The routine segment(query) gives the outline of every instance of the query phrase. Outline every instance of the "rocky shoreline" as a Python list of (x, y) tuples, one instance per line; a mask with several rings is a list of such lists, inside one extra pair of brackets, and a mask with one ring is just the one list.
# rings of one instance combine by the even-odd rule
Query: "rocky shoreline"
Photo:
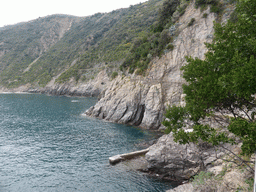
[[(140, 76), (133, 74), (120, 73), (115, 79), (111, 79), (107, 74), (106, 70), (102, 70), (95, 79), (85, 83), (76, 83), (73, 79), (66, 83), (60, 84), (55, 84), (55, 78), (43, 88), (27, 85), (12, 89), (7, 89), (0, 86), (0, 92), (33, 93), (39, 93), (53, 95), (77, 96), (92, 97), (98, 97), (99, 101), (92, 107), (85, 112), (86, 115), (117, 123), (126, 124), (137, 126), (147, 129), (159, 131), (165, 128), (161, 124), (163, 119), (165, 109), (170, 105), (176, 104), (180, 105), (184, 105), (184, 96), (182, 93), (182, 85), (184, 82), (180, 68), (186, 64), (185, 56), (197, 57), (202, 60), (207, 50), (204, 43), (212, 41), (213, 33), (213, 22), (217, 16), (208, 9), (201, 11), (195, 8), (192, 2), (187, 8), (184, 14), (172, 29), (172, 33), (175, 34), (173, 43), (174, 47), (173, 51), (167, 52), (160, 58), (156, 58), (152, 63), (145, 76)], [(192, 144), (180, 145), (174, 142), (171, 134), (161, 136), (156, 143), (149, 147), (149, 152), (142, 158), (136, 169), (157, 177), (163, 179), (177, 181), (181, 184), (203, 171), (210, 172), (216, 177), (226, 169), (226, 173), (223, 177), (223, 181), (217, 191), (230, 191), (235, 190), (240, 186), (246, 186), (244, 181), (249, 173), (247, 172), (241, 173), (236, 169), (221, 160), (222, 157), (227, 156), (227, 152), (220, 148), (213, 147), (204, 143), (198, 145)], [(201, 191), (190, 183), (181, 186), (169, 191)], [(225, 145), (226, 148), (231, 149), (239, 155), (240, 146), (235, 146)], [(232, 11), (230, 8), (222, 17), (224, 23)], [(194, 25), (188, 27), (191, 18), (195, 19)], [(202, 17), (207, 13), (207, 17)], [(212, 185), (209, 184), (209, 190)]]
[[(217, 181), (208, 179), (208, 188), (213, 190), (222, 191), (234, 191), (241, 186), (248, 189), (248, 184), (245, 182), (246, 178), (250, 177), (251, 173), (245, 170), (237, 169), (236, 166), (223, 161), (222, 158), (227, 156), (227, 152), (223, 149), (213, 147), (204, 143), (197, 145), (192, 143), (184, 145), (177, 144), (173, 140), (172, 134), (163, 135), (158, 139), (142, 145), (149, 150), (146, 155), (127, 163), (132, 166), (134, 170), (140, 171), (150, 176), (158, 178), (158, 179), (167, 180), (179, 186), (167, 192), (178, 192), (189, 191), (194, 192), (201, 191), (203, 192), (205, 188), (192, 185), (191, 182), (187, 183), (195, 175), (200, 174), (201, 171), (212, 173), (213, 176), (217, 176), (221, 174), (225, 171), (221, 183), (217, 183), (219, 187), (215, 186)], [(58, 91), (54, 90), (48, 91), (44, 91), (32, 89), (25, 87), (21, 87), (17, 89), (1, 89), (0, 92), (15, 93), (37, 93), (54, 95), (77, 96), (87, 96), (68, 92), (68, 94), (58, 94)], [(224, 145), (226, 148), (230, 149), (239, 155), (240, 150), (239, 146)], [(254, 162), (254, 157), (250, 159)], [(159, 132), (159, 129), (154, 131)], [(211, 183), (215, 181), (215, 184)]]
[[(190, 3), (185, 12), (180, 18), (178, 22), (170, 29), (174, 39), (173, 43), (174, 49), (165, 53), (161, 58), (156, 58), (152, 61), (148, 70), (144, 76), (137, 75), (124, 72), (119, 72), (119, 74), (115, 79), (111, 79), (107, 73), (106, 69), (101, 71), (95, 78), (85, 82), (78, 83), (71, 79), (70, 81), (62, 84), (56, 84), (55, 80), (58, 76), (55, 77), (43, 88), (30, 85), (25, 85), (18, 88), (7, 91), (20, 92), (40, 93), (54, 95), (81, 96), (87, 96), (99, 97), (97, 104), (85, 112), (86, 115), (117, 123), (133, 125), (153, 130), (165, 129), (161, 124), (163, 118), (165, 109), (170, 105), (177, 104), (182, 104), (184, 101), (184, 96), (182, 93), (182, 84), (185, 84), (180, 68), (186, 64), (185, 56), (189, 55), (203, 59), (206, 52), (205, 42), (211, 42), (213, 35), (213, 21), (216, 19), (214, 13), (211, 13), (209, 8), (201, 12), (200, 9), (195, 8), (194, 3)], [(191, 18), (195, 19), (194, 25), (188, 27)], [(203, 17), (204, 13), (209, 16)], [(0, 90), (5, 91), (4, 87)]]

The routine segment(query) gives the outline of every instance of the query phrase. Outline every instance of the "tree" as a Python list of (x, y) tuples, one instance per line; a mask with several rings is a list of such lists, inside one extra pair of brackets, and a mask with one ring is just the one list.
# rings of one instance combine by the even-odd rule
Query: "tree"
[(167, 22), (169, 22), (169, 19), (171, 19), (171, 17), (176, 10), (179, 5), (180, 5), (180, 1), (178, 0), (165, 0), (163, 3), (163, 5), (159, 11), (159, 23), (164, 27)]
[[(237, 3), (235, 12), (236, 16), (236, 22), (229, 21), (224, 25), (215, 22), (215, 35), (212, 43), (206, 44), (208, 51), (205, 55), (205, 60), (201, 60), (197, 58), (186, 57), (188, 64), (182, 68), (183, 72), (183, 77), (187, 82), (183, 87), (183, 91), (185, 95), (186, 107), (181, 107), (173, 106), (168, 108), (165, 115), (167, 119), (162, 123), (167, 127), (167, 131), (173, 133), (176, 142), (183, 144), (190, 142), (206, 141), (214, 145), (218, 145), (224, 143), (235, 143), (235, 138), (237, 138), (242, 141), (242, 153), (248, 155), (252, 154), (256, 149), (256, 122), (255, 118), (256, 112), (256, 34), (256, 0), (242, 0)], [(220, 126), (214, 127), (204, 121), (207, 119), (214, 119)], [(183, 129), (188, 123), (193, 128), (193, 132), (187, 132)], [(234, 137), (230, 136), (233, 132)]]

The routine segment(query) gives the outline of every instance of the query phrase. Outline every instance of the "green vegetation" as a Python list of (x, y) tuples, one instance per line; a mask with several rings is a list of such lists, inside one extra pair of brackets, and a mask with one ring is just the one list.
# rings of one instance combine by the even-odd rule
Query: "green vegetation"
[(205, 185), (205, 184), (207, 180), (212, 178), (213, 177), (213, 173), (209, 172), (201, 171), (198, 175), (194, 176), (194, 178), (192, 180), (193, 185)]
[[(59, 76), (56, 80), (57, 83), (62, 83), (72, 79), (76, 81), (86, 81), (93, 78), (103, 68), (107, 69), (109, 76), (115, 71), (119, 69), (133, 73), (144, 75), (148, 67), (151, 60), (155, 57), (159, 57), (167, 51), (173, 50), (174, 46), (172, 42), (177, 34), (177, 24), (175, 24), (179, 17), (184, 14), (186, 8), (190, 2), (189, 0), (149, 0), (149, 1), (132, 6), (126, 9), (121, 9), (107, 13), (98, 13), (89, 17), (80, 18), (71, 16), (61, 15), (54, 15), (34, 20), (27, 23), (21, 23), (16, 25), (0, 28), (0, 70), (0, 84), (7, 87), (15, 87), (29, 83), (35, 86), (44, 86), (54, 77)], [(219, 5), (216, 0), (209, 1), (201, 0), (197, 0), (197, 6), (213, 5)], [(113, 62), (115, 67), (111, 68)]]
[(199, 174), (194, 176), (195, 177), (191, 179), (191, 182), (193, 186), (195, 191), (217, 191), (218, 187), (221, 185), (223, 178), (223, 177), (226, 173), (228, 168), (224, 167), (220, 174), (216, 175), (210, 172), (201, 171)]
[[(30, 22), (26, 23), (21, 23), (16, 25), (10, 26), (5, 27), (0, 30), (0, 52), (4, 53), (0, 60), (0, 80), (1, 84), (6, 86), (13, 87), (30, 82), (36, 81), (41, 84), (44, 84), (50, 80), (54, 75), (58, 73), (59, 66), (59, 62), (58, 57), (52, 57), (44, 56), (47, 52), (47, 50), (55, 44), (61, 36), (60, 30), (67, 27), (63, 26), (63, 22), (65, 22), (69, 25), (71, 22), (75, 23), (80, 21), (80, 18), (75, 17), (71, 16), (59, 15), (53, 15), (43, 18), (39, 18)], [(31, 63), (36, 60), (38, 58), (37, 62), (32, 65), (29, 71), (26, 70)], [(47, 63), (47, 66), (41, 65), (36, 65), (41, 61)], [(52, 49), (56, 55), (62, 51), (57, 52), (57, 50)]]
[[(234, 167), (232, 167), (232, 164), (227, 165), (229, 166), (225, 165), (222, 169), (221, 172), (216, 175), (210, 172), (201, 171), (201, 172), (193, 177), (190, 181), (193, 186), (195, 191), (229, 191), (233, 188), (229, 186), (222, 183), (226, 183), (224, 178), (226, 174), (233, 170), (234, 172)], [(253, 189), (253, 185), (254, 181), (252, 177), (253, 176), (252, 174), (248, 174), (245, 178), (241, 178), (241, 182), (242, 186), (237, 187), (236, 191), (246, 191), (251, 192)], [(236, 168), (236, 173), (240, 172)], [(245, 169), (241, 170), (245, 172)]]
[[(174, 35), (169, 33), (169, 29), (174, 23), (172, 16), (175, 12), (178, 16), (183, 14), (188, 3), (187, 1), (173, 0), (150, 0), (150, 1), (133, 6), (127, 9), (121, 9), (103, 14), (99, 13), (89, 17), (81, 18), (59, 15), (51, 16), (35, 20), (28, 23), (23, 23), (5, 28), (0, 31), (0, 42), (4, 42), (0, 45), (0, 50), (5, 52), (4, 56), (0, 58), (0, 83), (5, 86), (10, 87), (16, 87), (23, 84), (30, 83), (34, 85), (44, 86), (54, 77), (61, 74), (55, 82), (62, 83), (73, 79), (77, 81), (91, 79), (103, 67), (109, 67), (104, 63), (120, 63), (117, 67), (110, 69), (109, 75), (120, 67), (121, 70), (129, 70), (130, 74), (136, 70), (136, 74), (144, 74), (152, 58), (162, 55), (165, 50), (171, 50), (175, 47), (171, 44)], [(66, 26), (67, 31), (64, 35), (59, 33)], [(68, 31), (67, 26), (71, 26)]]
[(173, 39), (172, 35), (170, 34), (169, 29), (173, 24), (173, 19), (172, 17), (176, 10), (180, 10), (179, 16), (183, 14), (185, 9), (181, 10), (180, 7), (180, 0), (165, 0), (162, 7), (159, 9), (157, 21), (152, 25), (150, 31), (141, 33), (135, 40), (128, 54), (120, 68), (122, 70), (129, 68), (129, 73), (133, 73), (137, 68), (136, 74), (143, 75), (148, 67), (149, 62), (150, 63), (151, 59), (157, 56), (160, 57), (164, 52), (164, 50), (171, 50), (174, 48), (171, 43)]
[(246, 179), (245, 183), (246, 182), (249, 186), (247, 190), (249, 191), (253, 191), (254, 185), (253, 187), (254, 183), (254, 179), (253, 178), (249, 178), (250, 179)]
[[(129, 67), (129, 73), (133, 73), (135, 69), (138, 69), (137, 74), (143, 74), (143, 72), (145, 72), (148, 67), (148, 65), (153, 57), (157, 56), (161, 56), (162, 52), (163, 53), (164, 49), (167, 49), (167, 45), (172, 39), (170, 35), (169, 34), (168, 30), (163, 30), (165, 31), (144, 35), (136, 39), (130, 51), (130, 52), (121, 66), (121, 70), (126, 69)], [(169, 48), (171, 48), (170, 45)]]
[(114, 79), (118, 76), (118, 72), (114, 71), (111, 76), (112, 79)]
[(189, 21), (188, 26), (192, 26), (194, 24), (195, 20), (195, 18), (191, 18), (190, 23)]
[(203, 15), (203, 18), (207, 18), (208, 16), (207, 12), (206, 14), (205, 12)]
[[(165, 115), (167, 119), (163, 123), (167, 128), (167, 132), (172, 132), (176, 142), (183, 144), (190, 142), (195, 142), (204, 141), (216, 145), (220, 145), (224, 143), (236, 143), (236, 137), (242, 142), (242, 154), (250, 155), (256, 151), (256, 126), (255, 111), (256, 103), (255, 94), (256, 80), (255, 82), (256, 72), (256, 0), (241, 0), (237, 5), (236, 12), (237, 18), (235, 23), (230, 20), (223, 27), (220, 23), (215, 23), (215, 36), (212, 44), (205, 44), (209, 50), (205, 56), (205, 60), (201, 60), (197, 58), (187, 57), (188, 64), (183, 67), (183, 76), (187, 83), (183, 85), (183, 90), (186, 95), (185, 99), (186, 103), (186, 107), (179, 107), (175, 106), (171, 107), (167, 110)], [(185, 132), (184, 128), (189, 122), (192, 129), (193, 127), (193, 132)], [(220, 126), (212, 127), (209, 120), (215, 121)]]
[(134, 41), (142, 34), (150, 31), (150, 26), (156, 21), (157, 17), (157, 10), (161, 5), (161, 0), (152, 0), (145, 3), (132, 6), (128, 9), (117, 10), (103, 16), (102, 15), (103, 19), (101, 19), (102, 23), (98, 23), (97, 25), (101, 30), (103, 23), (109, 23), (109, 17), (113, 18), (112, 26), (106, 27), (104, 33), (93, 46), (89, 46), (83, 53), (79, 55), (80, 59), (74, 66), (65, 72), (58, 78), (57, 82), (62, 82), (66, 81), (73, 76), (73, 72), (76, 71), (76, 76), (78, 80), (81, 77), (87, 69), (92, 68), (97, 63), (110, 63), (117, 62), (122, 63), (126, 57), (129, 53)]
[[(157, 11), (162, 5), (162, 0), (151, 0), (147, 2), (133, 6), (127, 9), (121, 9), (103, 14), (99, 13), (89, 17), (80, 18), (62, 15), (56, 15), (43, 18), (39, 18), (28, 23), (23, 23), (16, 25), (10, 26), (0, 29), (0, 52), (5, 54), (0, 59), (0, 83), (5, 86), (10, 87), (14, 87), (28, 83), (41, 86), (45, 86), (51, 78), (61, 73), (63, 73), (57, 80), (57, 82), (65, 82), (72, 78), (76, 80), (86, 80), (91, 79), (102, 67), (106, 67), (104, 63), (120, 63), (124, 60), (135, 40), (141, 33), (146, 33), (150, 31), (150, 27), (157, 19)], [(67, 32), (63, 34), (59, 33), (66, 27)], [(29, 69), (28, 67), (33, 62)]]
[[(219, 0), (196, 0), (195, 3), (196, 8), (200, 7), (201, 9), (201, 11), (206, 9), (208, 5), (209, 7), (210, 5), (210, 12), (216, 13), (218, 16), (219, 17), (220, 17), (222, 12), (223, 12), (224, 8), (223, 10), (224, 7), (221, 1)], [(234, 0), (231, 2), (231, 1), (228, 3), (233, 3), (233, 1), (236, 1)], [(204, 19), (205, 18), (208, 16), (204, 15)]]

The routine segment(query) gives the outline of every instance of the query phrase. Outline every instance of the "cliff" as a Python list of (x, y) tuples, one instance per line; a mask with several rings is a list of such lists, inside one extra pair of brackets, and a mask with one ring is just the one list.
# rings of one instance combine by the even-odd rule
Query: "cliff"
[[(210, 13), (209, 8), (202, 12), (198, 9), (195, 9), (194, 5), (192, 2), (187, 8), (185, 13), (173, 27), (168, 30), (177, 35), (173, 43), (174, 47), (173, 51), (167, 52), (160, 58), (156, 58), (152, 63), (145, 77), (136, 75), (120, 76), (113, 80), (102, 95), (102, 97), (97, 104), (86, 112), (87, 115), (119, 123), (122, 123), (139, 126), (150, 129), (160, 129), (165, 109), (168, 105), (179, 104), (182, 100), (182, 85), (184, 82), (180, 69), (185, 63), (186, 65), (185, 56), (191, 56), (203, 59), (206, 51), (205, 42), (211, 42), (213, 35), (213, 21), (216, 19), (214, 13)], [(187, 24), (191, 21), (191, 17), (195, 19), (195, 23), (191, 26)], [(208, 14), (207, 18), (203, 18), (204, 14)]]
[[(175, 38), (173, 42), (174, 48), (172, 51), (166, 51), (164, 55), (160, 58), (156, 58), (152, 61), (148, 70), (145, 76), (141, 76), (133, 74), (120, 75), (109, 83), (109, 86), (101, 93), (101, 97), (97, 104), (84, 113), (90, 116), (95, 117), (109, 121), (133, 125), (155, 130), (164, 129), (161, 124), (166, 106), (176, 104), (183, 105), (182, 83), (185, 83), (182, 77), (181, 67), (186, 64), (185, 56), (197, 57), (204, 60), (204, 55), (207, 51), (204, 43), (212, 41), (214, 31), (213, 24), (217, 18), (216, 14), (210, 12), (210, 7), (202, 11), (196, 9), (194, 3), (190, 3), (183, 16), (179, 18), (175, 25), (168, 29), (170, 33), (175, 34)], [(249, 190), (248, 178), (252, 177), (251, 172), (245, 168), (237, 169), (236, 165), (222, 160), (224, 158), (231, 157), (229, 151), (233, 151), (236, 155), (240, 153), (240, 146), (225, 145), (220, 148), (202, 143), (198, 145), (194, 144), (181, 145), (174, 142), (172, 134), (161, 136), (161, 138), (154, 145), (149, 148), (149, 152), (144, 156), (147, 162), (147, 167), (142, 170), (161, 178), (182, 181), (188, 180), (197, 174), (199, 179), (191, 183), (183, 185), (170, 191), (235, 191), (238, 189)], [(235, 8), (232, 6), (227, 6), (222, 17), (217, 19), (222, 19), (221, 22), (225, 22)], [(194, 22), (190, 27), (189, 23), (193, 17)]]
[[(226, 22), (235, 7), (223, 0), (223, 12), (221, 16), (210, 11), (210, 5), (203, 9), (195, 8), (195, 2), (189, 2), (182, 16), (177, 16), (175, 22), (166, 30), (173, 39), (172, 43), (173, 49), (164, 49), (164, 54), (152, 59), (143, 76), (138, 74), (139, 69), (135, 69), (135, 73), (129, 73), (129, 68), (121, 71), (119, 69), (126, 57), (133, 48), (132, 43), (137, 41), (138, 34), (151, 30), (148, 26), (155, 24), (157, 17), (155, 13), (164, 1), (152, 0), (145, 4), (141, 4), (124, 10), (119, 10), (106, 14), (97, 14), (89, 18), (72, 18), (66, 19), (59, 32), (49, 36), (53, 38), (41, 37), (42, 46), (35, 57), (22, 66), (18, 74), (19, 78), (15, 76), (10, 79), (12, 64), (9, 68), (2, 64), (7, 52), (3, 51), (0, 55), (1, 69), (1, 80), (4, 84), (0, 91), (21, 91), (36, 92), (54, 95), (87, 96), (98, 96), (99, 100), (96, 105), (85, 112), (86, 115), (118, 123), (133, 125), (149, 129), (158, 130), (165, 129), (161, 124), (167, 105), (184, 105), (184, 97), (181, 85), (185, 83), (180, 68), (186, 64), (185, 55), (204, 59), (204, 55), (207, 51), (205, 43), (213, 41), (214, 21)], [(181, 181), (188, 179), (204, 170), (211, 172), (217, 175), (223, 171), (226, 165), (219, 159), (226, 155), (225, 151), (203, 144), (180, 145), (174, 142), (171, 134), (161, 137), (149, 150), (145, 156), (148, 166), (143, 170), (165, 178)], [(246, 178), (245, 174), (230, 169), (229, 173), (225, 177), (225, 184), (237, 189), (239, 184), (246, 186), (245, 182), (239, 183), (239, 177)], [(189, 184), (176, 189), (173, 191), (200, 191)], [(226, 148), (239, 152), (239, 147), (226, 145)], [(227, 186), (221, 185), (218, 190), (230, 190)], [(112, 72), (118, 72), (117, 76)], [(236, 184), (232, 182), (232, 176)], [(171, 42), (166, 42), (167, 46)], [(55, 68), (51, 67), (56, 64)]]

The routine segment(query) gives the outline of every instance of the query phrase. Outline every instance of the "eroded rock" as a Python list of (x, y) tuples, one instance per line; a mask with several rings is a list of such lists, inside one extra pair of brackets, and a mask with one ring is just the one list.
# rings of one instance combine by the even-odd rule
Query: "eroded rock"
[(163, 176), (171, 179), (180, 181), (181, 180), (187, 180), (201, 171), (206, 169), (212, 167), (214, 162), (216, 161), (225, 154), (222, 150), (215, 148), (207, 144), (203, 143), (199, 145), (192, 144), (181, 145), (173, 141), (173, 137), (171, 133), (170, 135), (165, 135), (160, 138), (157, 143), (150, 147), (148, 152), (145, 157), (149, 164), (148, 166), (148, 170)]
[[(188, 6), (186, 11), (175, 26), (175, 33), (179, 31), (179, 34), (173, 43), (174, 47), (173, 51), (167, 53), (160, 58), (155, 58), (152, 62), (146, 76), (144, 77), (134, 75), (130, 75), (123, 77), (120, 76), (113, 80), (101, 96), (101, 98), (94, 108), (92, 108), (86, 112), (86, 114), (92, 116), (104, 119), (109, 121), (134, 125), (150, 129), (157, 129), (161, 128), (161, 124), (166, 106), (175, 104), (179, 105), (182, 101), (182, 85), (184, 82), (180, 68), (186, 63), (185, 56), (189, 55), (202, 59), (204, 58), (204, 54), (207, 50), (204, 43), (213, 41), (207, 37), (213, 34), (213, 22), (215, 19), (214, 13), (210, 13), (209, 8), (203, 12), (195, 8), (193, 3)], [(191, 18), (195, 18), (195, 24), (190, 27), (186, 27)], [(208, 14), (207, 18), (202, 17), (204, 13)]]

